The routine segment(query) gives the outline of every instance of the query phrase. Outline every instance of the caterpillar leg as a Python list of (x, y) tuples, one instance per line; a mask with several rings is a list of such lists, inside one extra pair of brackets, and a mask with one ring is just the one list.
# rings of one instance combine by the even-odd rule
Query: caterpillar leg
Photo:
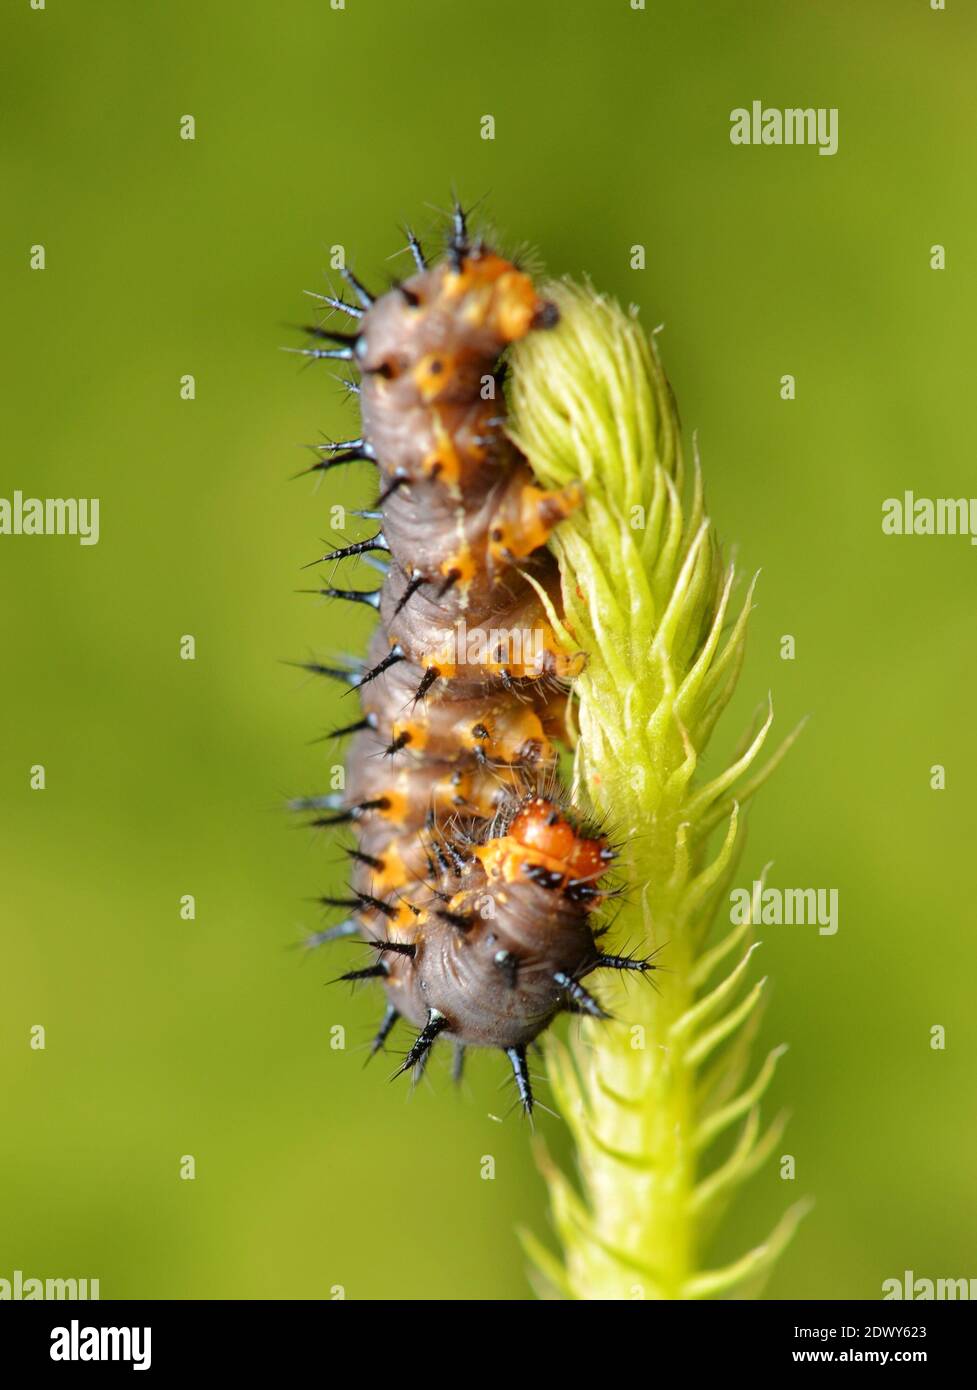
[(428, 270), (428, 263), (419, 239), (410, 226), (406, 224), (402, 229), (407, 239), (408, 246), (417, 270), (421, 272)]
[(514, 1046), (506, 1049), (506, 1054), (511, 1064), (520, 1100), (524, 1113), (531, 1117), (534, 1106), (534, 1102), (527, 1061), (525, 1046)]
[(653, 971), (658, 968), (650, 959), (634, 956), (625, 956), (609, 954), (600, 954), (593, 969), (610, 968), (620, 970), (644, 972)]
[(584, 1012), (595, 1018), (606, 1019), (610, 1017), (584, 986), (564, 972), (556, 972), (553, 977), (556, 983), (567, 992), (572, 1002), (576, 1007), (575, 1011)]
[(330, 941), (356, 936), (362, 929), (359, 923), (350, 918), (336, 925), (318, 932), (309, 934), (301, 944), (306, 950), (312, 950)]
[(403, 1062), (394, 1074), (394, 1078), (413, 1068), (429, 1051), (439, 1034), (449, 1027), (448, 1019), (436, 1009), (431, 1009), (426, 1023), (410, 1048)]
[(374, 1056), (378, 1051), (382, 1049), (399, 1016), (398, 1010), (392, 1005), (388, 1004), (377, 1032), (371, 1042), (370, 1049), (370, 1057)]

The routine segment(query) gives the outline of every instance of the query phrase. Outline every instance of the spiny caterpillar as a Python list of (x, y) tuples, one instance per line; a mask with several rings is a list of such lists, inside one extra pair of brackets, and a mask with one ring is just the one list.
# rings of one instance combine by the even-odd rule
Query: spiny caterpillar
[(604, 877), (616, 855), (603, 833), (574, 814), (556, 776), (557, 741), (566, 740), (567, 686), (586, 658), (561, 651), (541, 593), (559, 610), (559, 573), (546, 538), (583, 500), (578, 486), (544, 491), (505, 431), (502, 354), (512, 342), (557, 323), (557, 308), (539, 297), (528, 275), (469, 234), (464, 211), (455, 204), (444, 259), (429, 267), (417, 237), (406, 231), (417, 272), (375, 299), (349, 270), (341, 271), (356, 301), (314, 296), (356, 322), (353, 333), (318, 325), (303, 330), (334, 345), (300, 349), (310, 359), (353, 363), (361, 381), (346, 383), (360, 401), (360, 437), (322, 446), (313, 473), (365, 458), (379, 470), (379, 498), (362, 516), (380, 523), (373, 535), (325, 554), (312, 564), (362, 557), (384, 576), (377, 590), (326, 587), (314, 592), (374, 607), (380, 621), (363, 668), (299, 663), (360, 691), (363, 717), (336, 734), (351, 734), (346, 792), (293, 801), (318, 826), (350, 825), (356, 835), (349, 897), (319, 901), (348, 911), (344, 920), (313, 935), (309, 945), (360, 935), (377, 959), (339, 978), (382, 981), (388, 1001), (370, 1055), (383, 1047), (400, 1017), (419, 1030), (396, 1073), (421, 1073), (438, 1038), (454, 1043), (457, 1078), (466, 1046), (502, 1048), (511, 1063), (522, 1108), (530, 1114), (534, 1104), (525, 1050), (561, 1011), (607, 1017), (582, 980), (598, 969), (651, 971), (650, 960), (602, 952), (592, 915), (609, 894)]

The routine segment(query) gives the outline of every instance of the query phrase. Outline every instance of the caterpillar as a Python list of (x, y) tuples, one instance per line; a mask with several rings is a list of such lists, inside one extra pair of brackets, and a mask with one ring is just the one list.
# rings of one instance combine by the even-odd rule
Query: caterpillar
[(416, 1031), (396, 1073), (420, 1076), (438, 1040), (454, 1044), (453, 1074), (459, 1078), (466, 1047), (501, 1049), (511, 1065), (522, 1110), (534, 1111), (526, 1048), (563, 1012), (609, 1017), (583, 980), (599, 969), (652, 971), (652, 960), (602, 951), (595, 914), (605, 901), (616, 851), (601, 828), (575, 813), (557, 775), (558, 744), (565, 742), (568, 690), (586, 655), (565, 653), (547, 616), (547, 601), (559, 611), (559, 572), (546, 539), (583, 502), (579, 485), (545, 491), (505, 430), (505, 349), (525, 335), (555, 327), (557, 307), (539, 296), (529, 275), (470, 233), (465, 210), (454, 204), (444, 254), (430, 265), (416, 235), (405, 228), (414, 271), (375, 298), (348, 268), (341, 272), (352, 296), (316, 295), (327, 311), (347, 315), (351, 331), (308, 324), (309, 345), (298, 350), (310, 359), (349, 363), (360, 377), (345, 383), (360, 402), (361, 427), (357, 437), (319, 447), (313, 474), (365, 458), (380, 475), (377, 501), (358, 515), (378, 523), (373, 535), (323, 554), (312, 565), (362, 558), (383, 576), (371, 591), (325, 586), (313, 592), (374, 608), (380, 620), (362, 667), (296, 663), (360, 692), (361, 717), (335, 734), (349, 737), (346, 791), (294, 801), (316, 827), (349, 826), (355, 835), (349, 897), (319, 899), (324, 907), (344, 909), (343, 919), (308, 938), (311, 945), (358, 936), (375, 952), (375, 960), (338, 978), (381, 982), (387, 1003), (369, 1055), (383, 1049), (399, 1019)]

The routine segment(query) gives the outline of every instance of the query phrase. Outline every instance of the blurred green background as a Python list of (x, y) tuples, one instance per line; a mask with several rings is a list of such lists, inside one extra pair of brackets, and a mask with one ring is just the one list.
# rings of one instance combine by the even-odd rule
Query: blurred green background
[[(975, 490), (973, 385), (976, 11), (959, 3), (934, 14), (925, 0), (723, 3), (544, 0), (460, 6), (447, 0), (247, 3), (50, 3), (39, 13), (20, 0), (4, 13), (2, 278), (4, 415), (1, 494), (101, 497), (101, 543), (0, 537), (3, 654), (0, 1275), (99, 1276), (103, 1297), (293, 1297), (518, 1299), (530, 1295), (514, 1227), (549, 1228), (526, 1126), (508, 1108), (504, 1062), (479, 1057), (459, 1098), (440, 1063), (411, 1100), (385, 1061), (360, 1069), (381, 1000), (323, 983), (360, 959), (348, 943), (305, 960), (288, 948), (319, 921), (307, 898), (342, 885), (338, 849), (289, 823), (282, 797), (322, 788), (332, 751), (307, 742), (347, 713), (337, 694), (278, 661), (363, 644), (370, 624), (294, 593), (328, 529), (327, 502), (370, 500), (368, 468), (319, 489), (288, 478), (308, 461), (302, 443), (356, 428), (327, 367), (281, 355), (339, 243), (371, 284), (401, 268), (399, 221), (433, 227), (454, 185), (515, 242), (530, 241), (552, 273), (586, 273), (656, 323), (687, 431), (698, 430), (713, 515), (747, 570), (763, 566), (742, 692), (717, 741), (725, 750), (770, 688), (782, 733), (810, 712), (806, 735), (754, 809), (743, 883), (772, 858), (772, 884), (840, 889), (840, 932), (770, 927), (762, 953), (774, 985), (762, 1040), (791, 1043), (772, 1098), (794, 1112), (784, 1149), (797, 1159), (792, 1185), (770, 1164), (738, 1202), (714, 1254), (724, 1260), (762, 1238), (789, 1200), (809, 1192), (818, 1202), (768, 1286), (768, 1296), (878, 1298), (888, 1276), (976, 1276), (974, 1066), (975, 552), (964, 538), (884, 538), (880, 503), (894, 493), (968, 497)], [(838, 106), (841, 149), (732, 147), (728, 112), (757, 98), (769, 106)], [(562, 1153), (562, 1126), (544, 1115), (540, 1131)], [(181, 634), (196, 636), (196, 662), (177, 659)], [(28, 249), (43, 242), (48, 268), (28, 270)], [(931, 244), (947, 246), (947, 270), (929, 269)], [(946, 791), (929, 790), (932, 764), (947, 765)], [(27, 789), (34, 763), (46, 765), (47, 790)], [(797, 400), (780, 400), (782, 374), (796, 374)], [(180, 896), (196, 895), (196, 920), (180, 920)], [(195, 1155), (196, 1181), (179, 1180), (182, 1154)], [(481, 115), (496, 116), (495, 142), (479, 139)], [(796, 636), (797, 660), (779, 659), (783, 633)], [(646, 270), (628, 268), (633, 244), (647, 246)], [(196, 117), (196, 141), (178, 138), (182, 115)], [(47, 1028), (46, 1051), (28, 1047), (33, 1024)], [(347, 1050), (329, 1048), (334, 1024), (347, 1026)], [(930, 1050), (932, 1025), (946, 1027), (946, 1051)], [(196, 400), (180, 400), (183, 374), (196, 376)], [(480, 1156), (492, 1153), (498, 1176), (481, 1180)]]

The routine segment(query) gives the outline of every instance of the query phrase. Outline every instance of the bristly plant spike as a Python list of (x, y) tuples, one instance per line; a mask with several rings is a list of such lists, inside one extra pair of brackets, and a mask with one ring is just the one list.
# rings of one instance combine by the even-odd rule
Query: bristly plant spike
[(777, 1155), (784, 1117), (762, 1127), (759, 1106), (783, 1047), (751, 1066), (750, 1047), (758, 1026), (764, 980), (753, 980), (753, 929), (749, 920), (709, 939), (713, 917), (729, 890), (743, 844), (743, 806), (785, 753), (792, 737), (763, 764), (761, 756), (773, 716), (769, 706), (726, 770), (705, 780), (696, 774), (708, 740), (735, 687), (742, 661), (754, 585), (734, 603), (734, 568), (725, 566), (705, 504), (698, 460), (686, 471), (675, 405), (655, 347), (633, 315), (588, 289), (561, 283), (545, 291), (560, 307), (561, 325), (551, 334), (532, 335), (514, 349), (511, 394), (514, 436), (544, 487), (583, 484), (585, 503), (550, 539), (561, 569), (564, 616), (548, 611), (568, 651), (587, 651), (587, 666), (575, 683), (579, 735), (575, 753), (574, 799), (601, 814), (622, 844), (625, 905), (616, 918), (614, 936), (639, 953), (660, 952), (659, 989), (628, 987), (624, 974), (609, 982), (601, 998), (613, 1020), (575, 1020), (570, 1045), (547, 1038), (548, 1069), (556, 1097), (576, 1143), (582, 1192), (541, 1153), (563, 1252), (562, 1262), (530, 1235), (526, 1239), (546, 1295), (579, 1299), (750, 1297), (793, 1233), (806, 1205), (792, 1205), (766, 1240), (725, 1268), (703, 1268), (707, 1240), (738, 1186)]

